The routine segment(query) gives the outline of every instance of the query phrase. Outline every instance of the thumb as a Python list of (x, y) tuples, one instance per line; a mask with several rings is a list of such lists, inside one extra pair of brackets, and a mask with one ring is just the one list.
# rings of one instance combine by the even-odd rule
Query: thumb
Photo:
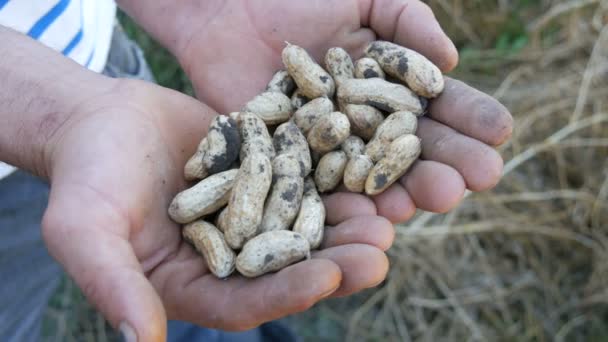
[(128, 239), (130, 230), (128, 214), (120, 211), (109, 199), (86, 184), (60, 184), (52, 185), (49, 205), (42, 222), (43, 236), (50, 252), (62, 265), (83, 291), (88, 300), (96, 306), (113, 326), (120, 329), (126, 341), (166, 341), (166, 315), (161, 301), (155, 290), (145, 276)]

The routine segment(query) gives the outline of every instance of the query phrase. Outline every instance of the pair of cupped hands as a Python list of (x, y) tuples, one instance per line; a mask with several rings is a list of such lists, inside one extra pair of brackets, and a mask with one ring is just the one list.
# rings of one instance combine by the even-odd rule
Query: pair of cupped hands
[[(404, 177), (383, 194), (371, 198), (360, 194), (336, 193), (325, 197), (328, 227), (322, 247), (308, 260), (254, 280), (236, 276), (221, 280), (211, 274), (202, 259), (181, 237), (180, 227), (169, 219), (166, 208), (175, 194), (186, 187), (182, 167), (195, 150), (214, 114), (234, 111), (263, 90), (273, 73), (281, 67), (281, 51), (287, 41), (304, 47), (319, 61), (330, 47), (344, 47), (357, 59), (369, 42), (379, 39), (391, 41), (422, 53), (447, 73), (458, 63), (457, 51), (427, 6), (418, 0), (262, 1), (233, 0), (211, 8), (200, 6), (182, 26), (182, 36), (172, 49), (193, 82), (199, 100), (152, 84), (127, 80), (115, 80), (99, 76), (101, 92), (74, 107), (67, 121), (54, 133), (48, 147), (48, 175), (52, 185), (49, 205), (43, 220), (43, 236), (50, 251), (112, 324), (141, 341), (157, 341), (166, 338), (166, 319), (190, 321), (202, 326), (230, 330), (242, 330), (307, 309), (322, 299), (345, 296), (382, 283), (390, 267), (386, 254), (395, 236), (393, 223), (408, 221), (417, 209), (442, 213), (458, 205), (466, 189), (479, 192), (494, 187), (500, 179), (503, 163), (495, 148), (510, 137), (513, 121), (507, 110), (495, 100), (457, 80), (446, 78), (445, 92), (430, 103), (429, 114), (419, 120), (418, 136), (422, 139), (422, 157)], [(194, 21), (197, 16), (211, 19)]]

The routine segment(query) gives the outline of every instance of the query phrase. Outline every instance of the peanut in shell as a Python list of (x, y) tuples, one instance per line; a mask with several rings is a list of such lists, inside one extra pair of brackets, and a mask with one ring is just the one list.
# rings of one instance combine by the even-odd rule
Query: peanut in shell
[(205, 137), (200, 142), (195, 153), (187, 162), (184, 168), (184, 176), (187, 181), (193, 181), (199, 179), (203, 179), (207, 177), (209, 173), (206, 169), (203, 164), (203, 157), (205, 156), (207, 148), (207, 138)]
[(376, 41), (369, 44), (365, 52), (367, 56), (376, 60), (387, 74), (398, 79), (406, 84), (412, 91), (421, 96), (428, 98), (435, 98), (444, 90), (444, 79), (440, 69), (424, 56), (417, 52), (390, 42), (382, 41)]
[(345, 106), (344, 110), (351, 124), (351, 133), (362, 138), (363, 140), (368, 141), (372, 139), (378, 126), (384, 121), (385, 117), (380, 110), (368, 105), (358, 105), (350, 104)]
[(349, 191), (357, 193), (362, 193), (365, 189), (365, 185), (368, 177), (374, 165), (372, 161), (368, 156), (364, 155), (358, 155), (349, 159), (348, 163), (346, 165), (344, 172), (343, 182), (345, 186)]
[(224, 207), (219, 213), (216, 218), (215, 222), (214, 222), (217, 229), (224, 233), (226, 224), (226, 220), (228, 212), (228, 207)]
[(310, 151), (307, 141), (305, 137), (292, 120), (277, 127), (274, 133), (273, 140), (273, 144), (277, 155), (290, 154), (295, 156), (299, 162), (301, 171), (301, 177), (306, 177), (311, 171), (312, 167), (312, 163)]
[(350, 159), (356, 156), (364, 154), (365, 148), (366, 146), (364, 142), (361, 138), (357, 136), (351, 135), (342, 143), (341, 148), (346, 154), (349, 159)]
[(373, 196), (383, 192), (405, 174), (411, 166), (418, 158), (421, 152), (421, 148), (420, 139), (411, 133), (400, 137), (392, 142), (384, 158), (379, 161), (373, 168), (366, 181), (365, 188), (366, 194)]
[(235, 269), (236, 259), (236, 255), (232, 249), (228, 246), (221, 231), (220, 231), (213, 225), (204, 221), (197, 221), (186, 225), (183, 229), (182, 234), (187, 241), (193, 244), (196, 250), (203, 255), (206, 262), (211, 272), (219, 278), (227, 278)]
[(348, 161), (348, 159), (345, 152), (341, 151), (333, 151), (324, 155), (319, 162), (316, 168), (314, 178), (316, 184), (319, 192), (323, 193), (328, 192), (334, 189), (339, 185), (343, 178), (345, 167)]
[(333, 103), (330, 99), (322, 97), (313, 100), (307, 103), (297, 110), (293, 116), (293, 121), (304, 134), (307, 134), (317, 121), (321, 117), (328, 114), (332, 113), (334, 111), (334, 107)]
[(319, 247), (323, 239), (326, 214), (326, 210), (312, 177), (308, 177), (304, 183), (304, 192), (299, 212), (293, 227), (294, 232), (302, 234), (309, 242), (311, 249), (315, 249)]
[(282, 56), (283, 62), (289, 74), (294, 80), (301, 94), (311, 99), (322, 97), (333, 97), (335, 90), (335, 84), (332, 78), (320, 65), (316, 63), (306, 50), (296, 45), (289, 44), (283, 49)]
[(288, 230), (294, 221), (298, 213), (302, 201), (304, 180), (301, 174), (300, 161), (295, 155), (289, 154), (283, 154), (278, 156), (272, 161), (273, 173), (273, 180), (271, 189), (265, 204), (263, 218), (259, 230), (261, 233), (275, 230)]
[(315, 124), (310, 130), (307, 135), (307, 140), (311, 149), (318, 152), (325, 153), (333, 150), (343, 143), (350, 135), (350, 123), (347, 116), (339, 112), (332, 112), (332, 113), (322, 116), (317, 120)]
[(236, 121), (226, 116), (217, 115), (211, 122), (206, 139), (207, 139), (207, 145), (206, 152), (203, 157), (203, 165), (209, 174), (214, 174), (228, 170), (238, 158), (240, 148), (241, 144), (239, 131)]
[(263, 120), (266, 125), (274, 125), (282, 123), (290, 119), (293, 112), (293, 110), (290, 98), (281, 92), (277, 92), (267, 91), (257, 96), (245, 105), (243, 111), (251, 112), (259, 116)]
[(239, 130), (241, 137), (241, 147), (239, 156), (242, 163), (249, 154), (258, 153), (263, 153), (270, 159), (275, 158), (275, 152), (270, 134), (267, 127), (262, 119), (256, 114), (248, 112), (240, 112), (238, 120)]
[(236, 177), (228, 205), (228, 213), (226, 219), (226, 224), (224, 228), (226, 240), (229, 246), (235, 249), (240, 249), (244, 243), (256, 235), (262, 220), (264, 208), (264, 203), (271, 185), (272, 179), (272, 166), (268, 157), (262, 153), (254, 153), (247, 156), (243, 161)]
[(377, 61), (371, 58), (365, 57), (356, 61), (354, 68), (354, 72), (355, 78), (364, 79), (374, 78), (378, 78), (385, 79), (386, 75)]
[(426, 110), (427, 100), (419, 97), (409, 89), (402, 85), (389, 82), (379, 78), (371, 78), (369, 79), (352, 79), (344, 81), (338, 91), (338, 101), (347, 104), (360, 104), (369, 105), (388, 113), (392, 113), (398, 111), (409, 111), (417, 115), (422, 115)]
[(351, 58), (349, 54), (345, 50), (341, 48), (336, 47), (328, 50), (325, 56), (325, 63), (326, 69), (330, 74), (333, 78), (335, 82), (337, 87), (339, 87), (343, 81), (349, 79), (354, 78), (354, 66)]
[(231, 170), (213, 175), (201, 181), (192, 187), (183, 191), (176, 195), (171, 204), (168, 211), (170, 216), (175, 222), (184, 224), (192, 222), (203, 216), (211, 214), (223, 207), (227, 203), (238, 172), (238, 170)]
[(291, 98), (292, 109), (293, 107), (295, 111), (296, 110), (300, 108), (310, 101), (312, 99), (310, 99), (302, 94), (299, 89), (296, 89), (292, 95)]
[(416, 133), (418, 121), (416, 116), (409, 112), (405, 111), (400, 111), (389, 115), (383, 123), (378, 127), (372, 140), (366, 145), (365, 154), (369, 156), (375, 163), (384, 157), (392, 142), (396, 139), (407, 134), (412, 134)]
[(289, 97), (292, 95), (296, 87), (296, 86), (294, 81), (286, 70), (278, 70), (273, 76), (271, 80), (266, 87), (266, 91), (273, 92), (277, 92), (282, 93)]
[(307, 240), (300, 234), (291, 231), (283, 230), (267, 232), (259, 235), (247, 242), (237, 257), (236, 264), (236, 268), (243, 276), (251, 278), (260, 276), (267, 273), (280, 270), (292, 264), (301, 260), (310, 258), (310, 246)]

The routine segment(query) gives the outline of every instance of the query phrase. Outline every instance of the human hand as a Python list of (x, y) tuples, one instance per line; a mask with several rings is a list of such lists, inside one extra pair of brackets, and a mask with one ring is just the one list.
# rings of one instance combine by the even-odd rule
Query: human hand
[[(215, 108), (225, 113), (236, 110), (262, 90), (275, 71), (281, 68), (281, 53), (286, 41), (305, 47), (320, 62), (326, 50), (334, 46), (344, 47), (355, 57), (359, 57), (367, 44), (376, 39), (388, 40), (413, 49), (425, 55), (446, 73), (454, 68), (458, 59), (457, 51), (448, 37), (444, 34), (428, 6), (417, 0), (358, 0), (332, 1), (233, 0), (216, 2), (205, 2), (191, 9), (183, 26), (188, 28), (174, 50), (193, 81), (198, 97)], [(429, 114), (420, 120), (417, 134), (422, 140), (423, 151), (421, 158), (401, 180), (384, 193), (365, 202), (376, 213), (396, 222), (402, 222), (412, 217), (417, 208), (434, 212), (447, 212), (460, 202), (466, 188), (475, 191), (487, 190), (496, 185), (501, 176), (503, 162), (500, 156), (493, 148), (505, 142), (511, 136), (512, 118), (508, 111), (494, 99), (458, 81), (447, 78), (445, 92), (438, 98), (430, 102)], [(348, 194), (335, 194), (327, 200), (341, 202)], [(350, 210), (357, 211), (354, 201)]]
[[(48, 160), (46, 171), (52, 184), (49, 205), (43, 220), (43, 235), (50, 252), (74, 279), (87, 297), (113, 325), (136, 335), (139, 341), (164, 341), (166, 337), (166, 319), (186, 320), (206, 327), (234, 330), (251, 328), (264, 322), (306, 309), (327, 296), (345, 296), (383, 281), (388, 269), (388, 261), (383, 252), (391, 245), (394, 233), (392, 225), (386, 219), (375, 216), (375, 209), (364, 207), (357, 213), (332, 201), (328, 202), (328, 221), (335, 226), (327, 230), (322, 249), (314, 254), (312, 259), (288, 267), (277, 273), (250, 280), (236, 275), (221, 281), (210, 273), (201, 256), (182, 239), (179, 226), (168, 219), (167, 208), (175, 193), (185, 188), (183, 165), (196, 148), (214, 114), (208, 107), (184, 95), (146, 83), (122, 80), (105, 80), (114, 83), (102, 94), (80, 102), (70, 112), (65, 121), (53, 129), (43, 154)], [(352, 202), (365, 201), (364, 196), (352, 195)]]

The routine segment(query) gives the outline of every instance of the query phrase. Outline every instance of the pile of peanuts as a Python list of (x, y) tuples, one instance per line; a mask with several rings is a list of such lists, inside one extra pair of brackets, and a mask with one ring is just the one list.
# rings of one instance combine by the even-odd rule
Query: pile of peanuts
[(185, 224), (183, 235), (204, 257), (211, 272), (221, 279), (227, 277), (236, 270), (245, 277), (255, 277), (278, 270), (309, 257), (311, 250), (318, 248), (323, 240), (326, 212), (319, 193), (330, 193), (342, 183), (348, 191), (370, 195), (380, 194), (407, 172), (421, 152), (420, 139), (414, 135), (417, 129), (417, 117), (425, 113), (429, 99), (438, 96), (443, 90), (444, 80), (440, 70), (423, 56), (416, 52), (389, 42), (375, 41), (366, 48), (364, 57), (354, 62), (343, 48), (332, 48), (325, 55), (325, 70), (301, 47), (288, 43), (281, 54), (286, 69), (276, 73), (265, 91), (246, 104), (242, 111), (214, 118), (205, 137), (185, 167), (185, 176), (188, 181), (199, 181), (196, 185), (178, 194), (169, 206), (169, 215), (176, 223)]

